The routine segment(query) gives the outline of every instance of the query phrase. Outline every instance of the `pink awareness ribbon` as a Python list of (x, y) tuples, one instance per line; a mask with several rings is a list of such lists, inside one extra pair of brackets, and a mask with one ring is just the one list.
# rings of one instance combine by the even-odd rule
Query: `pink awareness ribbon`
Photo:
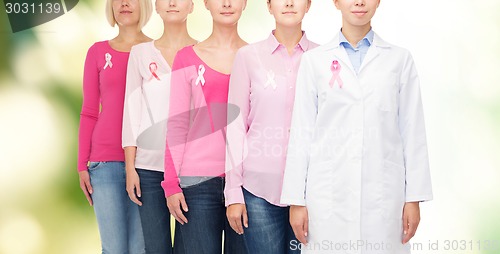
[(337, 60), (334, 60), (330, 68), (332, 72), (332, 77), (329, 83), (331, 88), (333, 86), (336, 80), (338, 84), (341, 89), (343, 86), (343, 82), (340, 76), (341, 66)]
[(107, 67), (112, 68), (113, 66), (112, 62), (111, 61), (112, 57), (110, 53), (106, 53), (105, 55), (105, 59), (106, 63), (103, 69), (106, 69)]
[(158, 68), (157, 64), (155, 62), (151, 62), (149, 66), (149, 69), (152, 74), (152, 77), (151, 75), (150, 80), (152, 80), (154, 76), (157, 80), (161, 80), (160, 79), (156, 73), (156, 72)]
[(273, 89), (274, 91), (277, 87), (277, 85), (275, 79), (275, 73), (271, 70), (269, 70), (267, 74), (267, 80), (265, 84), (264, 83), (264, 87), (266, 90), (268, 86), (271, 86)]
[(203, 86), (205, 85), (205, 81), (204, 74), (206, 70), (205, 69), (204, 65), (199, 65), (198, 72), (198, 76), (195, 82), (195, 84), (197, 87), (200, 82), (201, 86)]

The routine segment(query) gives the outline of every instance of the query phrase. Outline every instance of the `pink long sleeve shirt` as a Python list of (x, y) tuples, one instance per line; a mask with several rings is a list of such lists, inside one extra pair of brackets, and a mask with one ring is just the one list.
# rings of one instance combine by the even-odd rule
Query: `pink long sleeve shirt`
[(78, 155), (78, 171), (82, 171), (87, 170), (87, 165), (89, 161), (124, 161), (124, 153), (121, 144), (122, 123), (124, 96), (125, 92), (126, 76), (129, 53), (117, 51), (111, 48), (108, 41), (103, 41), (94, 44), (88, 51), (84, 67), (83, 88), (83, 102), (80, 117)]
[(198, 57), (191, 45), (178, 51), (172, 67), (169, 114), (167, 122), (167, 142), (165, 154), (165, 172), (162, 184), (166, 197), (182, 191), (179, 186), (179, 176), (200, 176), (204, 177), (219, 176), (224, 176), (225, 150), (225, 133), (228, 89), (230, 75), (221, 73), (212, 69)]
[(237, 106), (241, 110), (238, 118), (227, 126), (226, 184), (225, 191), (226, 205), (244, 202), (242, 187), (258, 197), (262, 198), (274, 205), (283, 206), (279, 201), (281, 193), (295, 92), (296, 78), (301, 57), (304, 52), (318, 45), (308, 40), (305, 33), (290, 56), (285, 46), (280, 44), (272, 33), (266, 40), (243, 47), (237, 53), (231, 75), (229, 93), (228, 104)]
[(137, 147), (135, 161), (136, 168), (158, 171), (164, 171), (164, 157), (166, 134), (166, 121), (168, 114), (170, 88), (171, 68), (160, 52), (155, 46), (153, 41), (142, 43), (131, 48), (127, 74), (127, 79), (124, 108), (122, 142), (122, 147)]

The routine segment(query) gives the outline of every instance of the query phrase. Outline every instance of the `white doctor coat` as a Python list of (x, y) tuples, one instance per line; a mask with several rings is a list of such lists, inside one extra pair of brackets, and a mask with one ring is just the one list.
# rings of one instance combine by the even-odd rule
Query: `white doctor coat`
[(405, 202), (432, 200), (432, 196), (424, 120), (418, 77), (412, 57), (408, 51), (387, 43), (375, 34), (373, 41), (359, 70), (359, 74), (355, 73), (345, 49), (340, 45), (338, 37), (327, 44), (307, 52), (303, 55), (298, 75), (290, 141), (289, 146), (281, 202), (286, 204), (307, 206), (309, 215), (308, 246), (300, 246), (303, 253), (349, 253), (376, 254), (409, 253), (409, 245), (403, 245), (402, 212)]

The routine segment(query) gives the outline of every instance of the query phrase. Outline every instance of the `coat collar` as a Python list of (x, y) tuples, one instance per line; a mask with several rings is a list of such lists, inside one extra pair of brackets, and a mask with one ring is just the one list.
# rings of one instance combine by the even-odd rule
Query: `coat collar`
[[(340, 40), (340, 31), (331, 41), (324, 45), (326, 50), (331, 50), (337, 48), (341, 47), (340, 46), (341, 41)], [(374, 36), (372, 46), (380, 47), (385, 48), (390, 48), (391, 46), (391, 44), (390, 44), (385, 41), (375, 33), (374, 32)]]
[[(332, 51), (337, 59), (343, 63), (343, 65), (348, 67), (355, 76), (356, 73), (348, 56), (345, 50), (341, 45), (340, 34), (337, 34), (329, 43), (325, 44), (325, 51)], [(381, 48), (388, 48), (393, 47), (382, 39), (375, 33), (374, 34), (373, 42), (368, 51), (359, 70), (360, 73), (366, 65), (374, 59), (380, 54)]]

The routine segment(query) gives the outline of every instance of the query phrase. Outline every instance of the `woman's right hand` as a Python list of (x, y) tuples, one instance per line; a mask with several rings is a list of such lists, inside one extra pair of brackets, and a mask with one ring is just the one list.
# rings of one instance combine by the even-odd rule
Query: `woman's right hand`
[(244, 204), (232, 204), (227, 207), (227, 209), (226, 214), (230, 225), (233, 230), (240, 235), (244, 233), (243, 226), (248, 229), (248, 218), (247, 214), (246, 205)]
[(290, 223), (294, 233), (296, 237), (301, 243), (306, 244), (307, 244), (308, 224), (308, 212), (306, 206), (297, 206), (294, 205), (290, 206)]
[[(185, 198), (182, 192), (180, 192), (167, 197), (167, 206), (170, 212), (177, 221), (182, 225), (184, 225), (184, 223), (188, 223), (188, 219), (184, 216), (183, 211), (188, 213), (188, 207), (186, 203)], [(182, 206), (182, 211), (181, 209)]]
[(93, 191), (90, 180), (89, 172), (86, 170), (82, 171), (79, 171), (79, 178), (80, 186), (86, 197), (91, 207), (93, 205), (93, 201), (92, 200), (91, 195), (93, 192)]
[(126, 170), (126, 189), (128, 193), (129, 198), (135, 203), (140, 206), (142, 206), (142, 202), (137, 197), (141, 197), (141, 193), (140, 180), (139, 176), (135, 168), (134, 168), (130, 170)]

